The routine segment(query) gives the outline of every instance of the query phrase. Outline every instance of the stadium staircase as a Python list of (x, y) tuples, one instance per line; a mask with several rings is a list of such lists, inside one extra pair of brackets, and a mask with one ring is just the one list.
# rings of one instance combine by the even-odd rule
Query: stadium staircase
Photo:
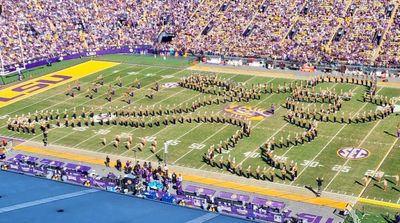
[(196, 13), (206, 0), (202, 0), (193, 11), (190, 15), (188, 20), (186, 22), (185, 26), (187, 26), (187, 25), (191, 20)]
[(394, 21), (395, 16), (397, 15), (397, 11), (399, 6), (399, 4), (398, 0), (396, 1), (394, 1), (394, 8), (392, 12), (391, 16), (388, 22), (388, 24), (382, 36), (382, 39), (379, 44), (372, 53), (371, 58), (371, 62), (375, 61), (378, 57), (381, 52), (382, 47), (384, 42), (386, 41), (387, 35), (387, 34), (392, 26)]
[(289, 28), (281, 40), (281, 44), (283, 43), (286, 38), (287, 40), (287, 38), (289, 34), (297, 23), (297, 21), (298, 21), (300, 17), (302, 17), (301, 13), (299, 13), (302, 11), (303, 11), (308, 2), (309, 1), (304, 1), (303, 5), (302, 6), (300, 12), (298, 12), (296, 12), (296, 14), (291, 20), (291, 24)]
[[(336, 26), (335, 31), (326, 45), (329, 47), (330, 47), (330, 46), (333, 41), (333, 40), (335, 37), (339, 29), (343, 25), (344, 19), (345, 18), (340, 18), (339, 24)], [(346, 6), (344, 11), (347, 12), (352, 2), (351, 0), (347, 0), (346, 2)]]
[[(206, 10), (207, 17), (209, 18), (209, 19), (206, 25), (202, 27), (201, 28), (195, 39), (197, 40), (201, 39), (202, 34), (205, 28), (210, 25), (210, 21), (211, 23), (215, 17), (216, 18), (219, 15), (221, 6), (222, 6), (223, 2), (221, 1), (219, 1), (216, 5), (215, 3), (215, 7), (209, 7), (210, 5), (210, 3), (206, 4), (204, 4), (204, 6), (198, 9), (198, 12), (200, 12), (204, 10)], [(197, 22), (201, 25), (202, 21)], [(203, 0), (206, 1), (212, 2), (209, 0)], [(197, 14), (197, 11), (196, 12)]]
[[(266, 1), (267, 0), (263, 0), (262, 2), (253, 15), (251, 19), (245, 28), (242, 32), (242, 34), (237, 42), (238, 43), (244, 36), (245, 38), (245, 32), (253, 25), (253, 29), (254, 29), (254, 27), (253, 23), (255, 18), (259, 15), (263, 13), (265, 13), (265, 11), (261, 11), (261, 9), (264, 5)], [(233, 52), (230, 50), (236, 46), (236, 44), (234, 44), (229, 47), (228, 52)], [(247, 37), (252, 34), (250, 33), (246, 37)], [(266, 9), (265, 7), (264, 10)], [(251, 31), (252, 32), (254, 30)]]
[(261, 11), (261, 9), (265, 3), (266, 1), (267, 0), (263, 0), (262, 2), (253, 15), (251, 19), (244, 30), (242, 31), (242, 35), (244, 35), (244, 32), (251, 26), (253, 22), (256, 17), (257, 16), (262, 13), (265, 13), (265, 11)]
[[(327, 44), (325, 45), (325, 49), (326, 51), (330, 51), (330, 48), (333, 41), (336, 35), (339, 30), (343, 25), (344, 21), (345, 18), (339, 18), (339, 23), (335, 28), (333, 33)], [(352, 0), (346, 0), (346, 6), (344, 11), (346, 12), (348, 11), (350, 6), (351, 6)], [(322, 57), (319, 57), (318, 61), (319, 63), (322, 59)]]

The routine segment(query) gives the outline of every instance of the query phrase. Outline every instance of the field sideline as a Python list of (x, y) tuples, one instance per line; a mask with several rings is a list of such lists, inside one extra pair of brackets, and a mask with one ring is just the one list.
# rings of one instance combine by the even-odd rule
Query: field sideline
[[(308, 185), (316, 187), (315, 177), (324, 177), (323, 190), (331, 192), (396, 204), (400, 204), (400, 188), (394, 185), (394, 175), (400, 174), (400, 142), (395, 136), (400, 120), (399, 113), (395, 113), (384, 119), (366, 123), (352, 124), (328, 123), (322, 122), (318, 124), (319, 134), (315, 140), (301, 145), (275, 149), (274, 153), (289, 164), (292, 160), (299, 165), (299, 177), (293, 181), (276, 178), (275, 182), (301, 187)], [(150, 65), (130, 64), (124, 59), (123, 63), (109, 67), (80, 79), (82, 91), (73, 98), (65, 95), (67, 83), (0, 108), (0, 135), (18, 138), (31, 141), (41, 142), (42, 134), (26, 134), (7, 130), (6, 125), (7, 118), (23, 114), (33, 113), (37, 110), (57, 110), (61, 112), (75, 108), (78, 113), (83, 109), (112, 109), (116, 107), (130, 109), (135, 106), (186, 105), (203, 98), (204, 94), (181, 87), (171, 88), (162, 87), (152, 100), (145, 96), (157, 81), (160, 85), (178, 82), (182, 77), (195, 73), (212, 74), (209, 71), (205, 72), (188, 70), (184, 64), (165, 67)], [(140, 137), (146, 137), (150, 141), (156, 138), (159, 144), (165, 141), (170, 143), (167, 162), (186, 167), (231, 174), (225, 170), (209, 166), (202, 161), (202, 156), (212, 144), (216, 144), (234, 134), (238, 128), (229, 124), (201, 123), (192, 123), (140, 129), (110, 125), (73, 128), (52, 128), (49, 132), (49, 143), (53, 144), (111, 154), (117, 154), (133, 158), (135, 153), (122, 147), (114, 148), (111, 142), (117, 135), (121, 135), (123, 139), (130, 135), (134, 138), (134, 144), (138, 143)], [(289, 111), (281, 106), (290, 93), (271, 94), (261, 95), (261, 99), (248, 102), (236, 102), (236, 104), (266, 110), (273, 104), (277, 107), (275, 114), (260, 121), (252, 121), (253, 130), (250, 137), (240, 140), (236, 147), (221, 156), (235, 158), (237, 163), (243, 163), (244, 170), (250, 165), (254, 168), (258, 166), (270, 168), (261, 157), (259, 147), (272, 137), (278, 138), (303, 133), (303, 129), (291, 124), (282, 118)], [(354, 97), (349, 101), (343, 102), (342, 112), (355, 114), (377, 110), (377, 105), (361, 100), (367, 87), (350, 84), (321, 83), (318, 88), (335, 90), (338, 94), (341, 91), (353, 91)], [(276, 86), (295, 81), (292, 79), (224, 73), (217, 73), (219, 77), (242, 83), (248, 86), (259, 83), (272, 83)], [(389, 182), (389, 188), (385, 193), (382, 189), (383, 184), (372, 180), (365, 189), (360, 184), (364, 175), (373, 173), (380, 169)], [(338, 149), (347, 148), (361, 148), (368, 151), (369, 155), (363, 159), (355, 160), (346, 159), (338, 156)], [(99, 89), (91, 101), (85, 95), (85, 91), (100, 73), (104, 78), (105, 86)], [(123, 94), (136, 78), (141, 82), (142, 88), (135, 91), (132, 106), (125, 103)], [(143, 152), (137, 152), (137, 159), (156, 161), (164, 156), (161, 148), (153, 155), (148, 145)], [(117, 76), (122, 77), (123, 87), (115, 87), (116, 92), (111, 103), (105, 100), (107, 85), (116, 83)], [(195, 113), (223, 113), (223, 109), (231, 103), (211, 105), (200, 108)], [(378, 94), (390, 97), (400, 98), (400, 89), (382, 87), (378, 87)], [(107, 138), (107, 145), (101, 145), (101, 137)], [(159, 59), (147, 58), (149, 64), (153, 61)], [(219, 160), (220, 154), (215, 160)]]

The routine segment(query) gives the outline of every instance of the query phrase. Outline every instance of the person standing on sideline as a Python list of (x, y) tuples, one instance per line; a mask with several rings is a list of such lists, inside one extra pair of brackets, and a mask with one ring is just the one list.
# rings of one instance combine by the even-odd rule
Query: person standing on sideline
[(322, 185), (324, 181), (323, 177), (320, 177), (316, 178), (316, 179), (318, 190), (318, 196), (317, 194), (318, 198), (321, 194), (322, 190)]
[(105, 161), (105, 166), (108, 167), (109, 167), (110, 161), (110, 159), (108, 155), (107, 154)]

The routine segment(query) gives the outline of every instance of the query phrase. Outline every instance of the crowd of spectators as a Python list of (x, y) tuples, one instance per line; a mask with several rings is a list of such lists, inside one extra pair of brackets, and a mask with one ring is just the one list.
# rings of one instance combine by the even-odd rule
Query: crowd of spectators
[(88, 1), (82, 0), (62, 1), (29, 0), (21, 1), (4, 0), (0, 3), (3, 9), (0, 18), (0, 43), (4, 64), (22, 63), (22, 53), (26, 59), (43, 58), (76, 53), (86, 51), (113, 48), (122, 46), (153, 45), (159, 32), (163, 30), (169, 32), (181, 30), (194, 7), (196, 7), (198, 0), (186, 1), (162, 0), (135, 0), (119, 1), (101, 0)]
[(383, 43), (381, 50), (379, 53), (379, 58), (378, 56), (377, 60), (378, 63), (382, 63), (386, 61), (393, 65), (399, 65), (400, 63), (400, 12), (398, 11), (397, 11), (392, 24), (386, 35), (386, 39)]
[(343, 36), (339, 41), (333, 41), (328, 54), (327, 52), (324, 56), (326, 60), (334, 60), (332, 59), (347, 61), (351, 63), (356, 63), (361, 64), (368, 63), (373, 57), (374, 50), (376, 49), (379, 44), (379, 36), (382, 36), (388, 25), (389, 17), (388, 10), (393, 3), (393, 1), (387, 0), (354, 0), (348, 8), (342, 25), (345, 34)]
[[(225, 55), (250, 56), (261, 56), (274, 59), (291, 60), (305, 62), (330, 62), (337, 61), (354, 64), (397, 64), (399, 60), (397, 53), (399, 46), (398, 34), (400, 27), (398, 8), (396, 0), (298, 0), (288, 1), (274, 0), (266, 1), (236, 0), (190, 0), (186, 1), (166, 0), (136, 0), (118, 1), (102, 0), (86, 1), (82, 0), (64, 1), (27, 0), (22, 1), (3, 0), (0, 18), (0, 47), (4, 65), (21, 63), (23, 58), (28, 61), (35, 58), (45, 58), (88, 51), (113, 48), (125, 46), (150, 45), (166, 49), (173, 48), (178, 51), (186, 50)], [(172, 33), (174, 37), (171, 42), (161, 44), (157, 42), (159, 34), (163, 32)]]
[(230, 51), (229, 53), (247, 56), (263, 55), (275, 59), (281, 59), (281, 55), (283, 55), (283, 49), (280, 43), (288, 32), (296, 17), (297, 13), (305, 3), (301, 0), (287, 1), (274, 0), (267, 3), (264, 9), (255, 16), (252, 25), (254, 25), (253, 29), (247, 38), (242, 38)]
[(199, 43), (203, 48), (204, 51), (221, 54), (228, 52), (231, 47), (236, 44), (236, 41), (240, 42), (242, 40), (239, 39), (243, 34), (248, 25), (257, 9), (259, 5), (258, 1), (250, 0), (243, 0), (239, 1), (232, 1), (228, 4), (225, 5), (226, 9), (220, 10), (220, 15), (212, 20), (212, 30), (209, 34), (204, 36)]
[(285, 58), (290, 59), (308, 61), (316, 61), (320, 59), (322, 52), (326, 51), (327, 46), (332, 36), (335, 34), (336, 28), (340, 23), (344, 15), (346, 6), (344, 0), (310, 0), (303, 8), (297, 21), (294, 25), (292, 31), (286, 39), (281, 43), (286, 46), (285, 50), (286, 52)]

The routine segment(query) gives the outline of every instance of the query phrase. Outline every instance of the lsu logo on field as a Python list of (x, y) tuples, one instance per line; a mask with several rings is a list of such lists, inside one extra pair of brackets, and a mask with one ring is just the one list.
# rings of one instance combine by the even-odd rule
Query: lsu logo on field
[(119, 63), (96, 61), (90, 61), (69, 68), (46, 75), (12, 86), (4, 89), (0, 90), (0, 107), (3, 107), (34, 95), (64, 84), (92, 74), (106, 69), (114, 66)]
[(345, 159), (356, 160), (364, 159), (368, 157), (370, 154), (370, 152), (368, 150), (360, 148), (353, 148), (348, 147), (340, 149), (337, 152), (338, 156), (339, 156)]
[[(16, 87), (8, 88), (9, 92), (8, 92), (10, 96), (6, 97), (0, 97), (0, 102), (8, 102), (16, 99), (25, 95), (33, 93), (41, 89), (47, 88), (51, 85), (55, 85), (59, 83), (66, 82), (67, 80), (72, 78), (72, 76), (60, 75), (55, 74), (55, 75), (46, 76), (41, 79), (32, 81), (28, 81), (27, 83), (21, 84)], [(4, 91), (7, 90), (6, 88)], [(3, 94), (0, 95), (3, 96)]]
[(251, 106), (244, 106), (233, 104), (232, 104), (225, 107), (224, 111), (229, 113), (242, 116), (250, 120), (259, 121), (271, 116), (272, 115), (270, 112), (255, 108)]

